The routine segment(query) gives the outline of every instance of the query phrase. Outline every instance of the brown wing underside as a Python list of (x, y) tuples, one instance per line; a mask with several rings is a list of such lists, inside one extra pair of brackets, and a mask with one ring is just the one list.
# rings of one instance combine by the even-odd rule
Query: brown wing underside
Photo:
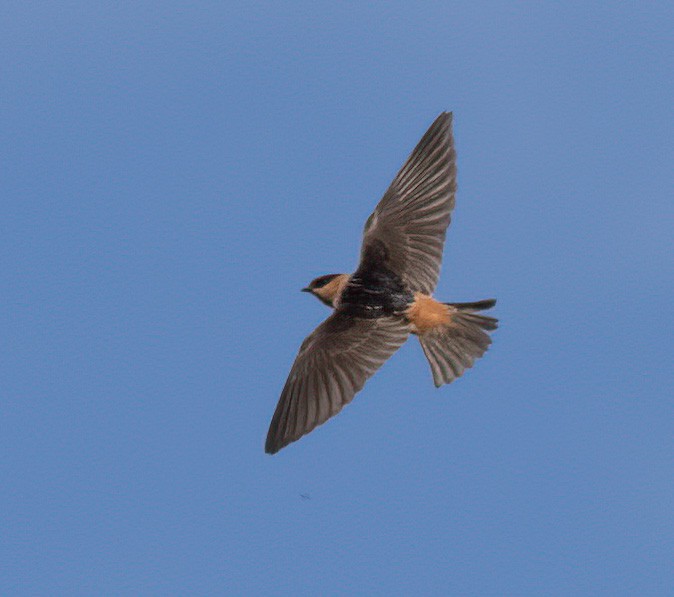
[(451, 128), (452, 113), (442, 113), (433, 123), (401, 169), (366, 223), (361, 254), (362, 260), (371, 246), (384, 245), (386, 255), (386, 266), (401, 277), (410, 290), (431, 294), (435, 288), (439, 276), (446, 232), (450, 222), (456, 188), (456, 159)]
[(264, 451), (272, 454), (306, 434), (339, 412), (345, 404), (349, 403), (365, 383), (392, 354), (404, 343), (409, 334), (409, 326), (402, 316), (373, 319), (356, 319), (335, 312), (321, 324), (303, 342), (286, 382), (271, 422)]

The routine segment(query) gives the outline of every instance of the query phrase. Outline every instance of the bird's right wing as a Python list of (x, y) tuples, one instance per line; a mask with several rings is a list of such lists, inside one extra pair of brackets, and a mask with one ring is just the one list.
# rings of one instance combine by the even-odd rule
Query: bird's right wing
[(272, 454), (306, 434), (339, 412), (345, 404), (349, 403), (366, 382), (378, 369), (406, 340), (410, 332), (409, 325), (403, 317), (388, 317), (372, 319), (358, 319), (335, 312), (308, 336), (302, 344), (284, 387), (270, 425), (265, 447), (265, 451)]
[(446, 231), (450, 221), (456, 187), (456, 160), (452, 132), (452, 113), (442, 113), (433, 123), (413, 151), (368, 219), (364, 231), (360, 267), (367, 269), (381, 265), (400, 276), (409, 289), (431, 295), (436, 286), (441, 266)]

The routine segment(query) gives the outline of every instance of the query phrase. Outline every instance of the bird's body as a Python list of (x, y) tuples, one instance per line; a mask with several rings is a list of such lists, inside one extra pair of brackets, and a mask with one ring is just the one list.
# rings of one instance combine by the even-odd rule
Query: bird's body
[(486, 332), (496, 328), (497, 320), (476, 313), (494, 306), (494, 299), (467, 303), (442, 303), (432, 298), (439, 274), (446, 231), (450, 221), (456, 187), (456, 171), (450, 113), (443, 113), (433, 123), (404, 165), (366, 223), (359, 266), (353, 274), (332, 274), (316, 278), (305, 290), (333, 309), (333, 313), (303, 342), (282, 393), (271, 423), (265, 448), (268, 453), (274, 453), (309, 432), (335, 414), (361, 389), (367, 379), (413, 334), (417, 335), (431, 367), (436, 387), (451, 382), (484, 353), (491, 341)]

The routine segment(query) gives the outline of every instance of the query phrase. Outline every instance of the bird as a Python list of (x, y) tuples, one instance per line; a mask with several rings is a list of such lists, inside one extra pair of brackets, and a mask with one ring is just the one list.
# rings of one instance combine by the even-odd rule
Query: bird
[(395, 177), (365, 224), (359, 262), (355, 272), (323, 275), (314, 279), (303, 291), (311, 294), (332, 309), (332, 313), (303, 341), (282, 391), (270, 424), (265, 444), (265, 453), (273, 454), (312, 431), (342, 410), (363, 387), (365, 383), (412, 335), (416, 336), (429, 363), (435, 386), (439, 387), (458, 378), (484, 354), (491, 342), (489, 333), (497, 328), (498, 320), (480, 313), (496, 305), (495, 298), (459, 303), (443, 303), (432, 296), (439, 278), (445, 239), (455, 201), (457, 167), (452, 128), (452, 112), (442, 112), (430, 126)]

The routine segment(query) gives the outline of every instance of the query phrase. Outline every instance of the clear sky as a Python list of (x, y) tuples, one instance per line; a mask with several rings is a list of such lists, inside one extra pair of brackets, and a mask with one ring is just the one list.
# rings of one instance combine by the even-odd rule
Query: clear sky
[[(256, 3), (96, 2), (4, 2), (0, 22), (0, 336), (0, 592), (4, 595), (284, 595), (671, 595), (674, 590), (674, 414), (672, 356), (674, 272), (674, 9), (671, 2)], [(362, 226), (394, 174), (433, 119), (443, 110), (453, 110), (460, 185), (437, 296), (450, 302), (496, 297), (500, 327), (488, 354), (459, 381), (437, 391), (417, 340), (406, 343), (338, 417), (273, 457), (262, 452), (267, 427), (297, 348), (329, 311), (299, 289), (317, 275), (353, 270), (357, 260)]]

